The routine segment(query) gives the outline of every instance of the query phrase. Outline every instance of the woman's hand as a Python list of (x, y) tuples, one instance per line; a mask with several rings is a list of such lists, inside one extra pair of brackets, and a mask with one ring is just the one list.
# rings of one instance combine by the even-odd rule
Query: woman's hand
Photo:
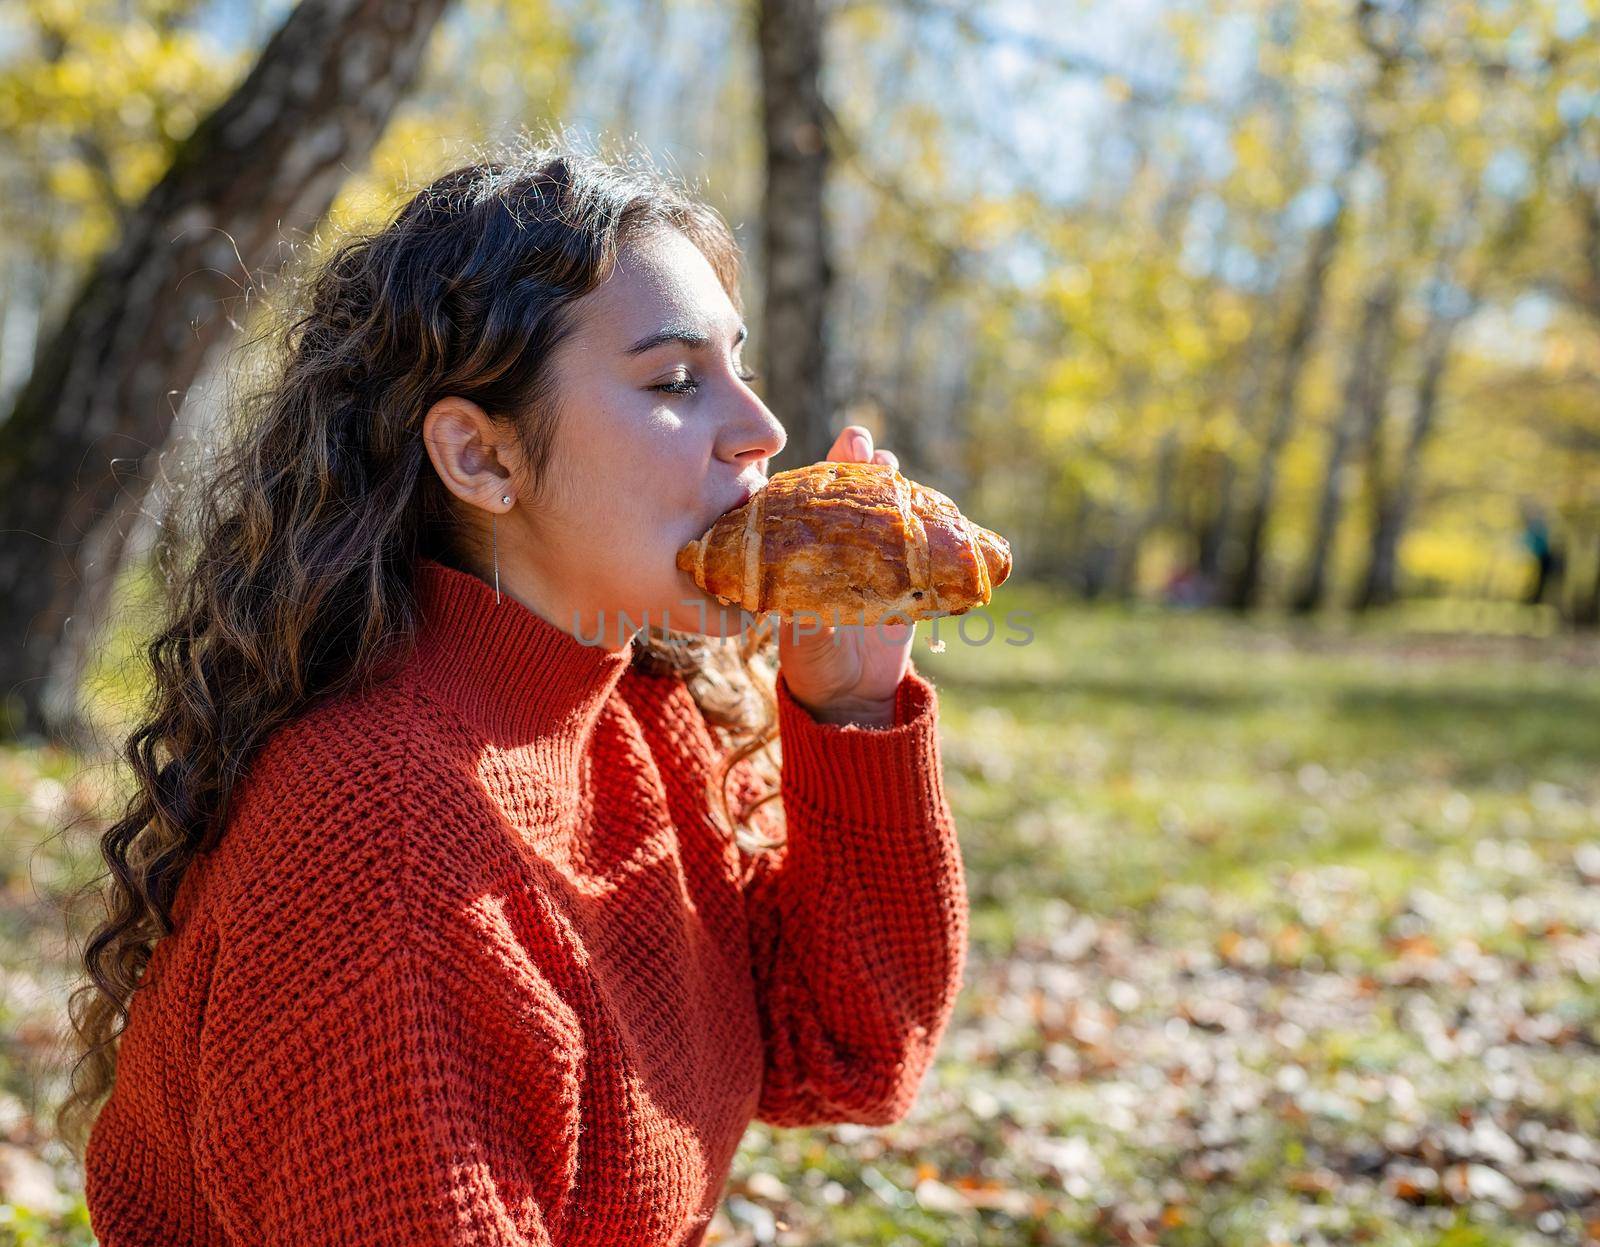
[[(809, 633), (792, 621), (779, 621), (778, 666), (791, 695), (819, 721), (834, 724), (892, 725), (896, 690), (907, 672), (915, 631), (914, 623), (888, 622), (872, 625), (823, 626)], [(838, 462), (875, 462), (898, 468), (897, 456), (886, 450), (874, 450), (869, 429), (851, 424), (840, 433), (826, 459)]]

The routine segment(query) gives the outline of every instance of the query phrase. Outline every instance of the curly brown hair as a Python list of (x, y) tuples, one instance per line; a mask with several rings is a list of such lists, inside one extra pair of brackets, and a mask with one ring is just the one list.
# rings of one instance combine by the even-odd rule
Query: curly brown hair
[[(121, 751), (135, 783), (124, 811), (99, 840), (107, 871), (93, 882), (107, 913), (83, 946), (83, 981), (68, 1005), (78, 1053), (55, 1124), (62, 1140), (81, 1153), (94, 1118), (111, 1092), (128, 1006), (158, 941), (174, 930), (172, 907), (185, 872), (224, 832), (231, 793), (268, 735), (312, 705), (380, 681), (415, 636), (414, 571), (423, 556), (464, 568), (445, 490), (423, 447), (421, 419), (439, 397), (461, 395), (513, 428), (538, 483), (547, 467), (556, 419), (548, 360), (574, 325), (572, 303), (604, 281), (623, 242), (642, 231), (678, 229), (703, 251), (736, 309), (741, 307), (739, 246), (720, 214), (638, 154), (604, 158), (525, 133), (426, 184), (383, 228), (342, 240), (326, 261), (286, 277), (284, 298), (249, 342), (269, 362), (265, 380), (233, 406), (231, 435), (205, 453), (155, 554), (167, 600), (157, 633), (147, 646), (151, 697)], [(681, 675), (722, 747), (708, 800), (748, 852), (777, 846), (752, 831), (751, 814), (777, 795), (769, 747), (777, 738), (772, 630), (755, 627), (735, 641), (648, 630), (635, 639), (633, 663), (649, 672)], [(736, 786), (750, 801), (735, 820), (728, 796), (736, 766), (749, 757)], [(762, 760), (769, 764), (764, 786), (749, 782)]]

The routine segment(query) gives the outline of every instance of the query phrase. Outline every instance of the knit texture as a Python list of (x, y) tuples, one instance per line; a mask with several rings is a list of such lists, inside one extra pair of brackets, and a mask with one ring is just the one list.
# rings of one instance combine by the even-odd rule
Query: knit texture
[(219, 845), (192, 866), (175, 901), (176, 932), (159, 942), (130, 1008), (115, 1086), (87, 1145), (85, 1195), (102, 1247), (409, 1245), (691, 1247), (703, 1240), (746, 1125), (889, 1124), (909, 1111), (946, 1025), (964, 974), (968, 913), (962, 862), (941, 776), (934, 686), (913, 668), (900, 685), (890, 728), (819, 724), (778, 682), (785, 848), (746, 855), (714, 817), (706, 789), (719, 746), (680, 677), (645, 674), (621, 651), (590, 646), (468, 574), (426, 560), (418, 570), (418, 642), (397, 672), (374, 688), (322, 703), (271, 735), (238, 786)]

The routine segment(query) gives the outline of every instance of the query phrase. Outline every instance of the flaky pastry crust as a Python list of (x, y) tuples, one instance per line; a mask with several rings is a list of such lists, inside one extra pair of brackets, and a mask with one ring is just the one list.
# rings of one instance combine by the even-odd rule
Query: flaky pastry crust
[(814, 614), (828, 626), (914, 620), (961, 614), (989, 602), (993, 590), (1011, 574), (1010, 544), (1001, 536), (969, 521), (946, 495), (903, 476), (885, 464), (821, 462), (774, 474), (765, 488), (723, 516), (700, 538), (681, 547), (676, 562), (704, 590), (753, 614)]

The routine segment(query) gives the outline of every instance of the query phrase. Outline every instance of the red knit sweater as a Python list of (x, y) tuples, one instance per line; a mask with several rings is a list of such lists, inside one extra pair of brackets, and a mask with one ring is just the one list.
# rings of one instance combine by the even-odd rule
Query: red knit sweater
[(968, 914), (962, 862), (942, 784), (933, 686), (913, 668), (899, 687), (892, 728), (821, 725), (779, 685), (785, 849), (747, 857), (711, 816), (706, 788), (717, 745), (681, 679), (645, 674), (622, 652), (590, 647), (473, 577), (428, 561), (419, 570), (419, 642), (399, 673), (370, 691), (323, 704), (272, 735), (243, 777), (220, 845), (193, 865), (176, 899), (176, 932), (159, 942), (131, 1008), (114, 1087), (86, 1151), (86, 1200), (102, 1247), (405, 1245), (686, 1247), (701, 1242), (751, 1118), (782, 1126), (899, 1120), (913, 1104), (963, 979)]

